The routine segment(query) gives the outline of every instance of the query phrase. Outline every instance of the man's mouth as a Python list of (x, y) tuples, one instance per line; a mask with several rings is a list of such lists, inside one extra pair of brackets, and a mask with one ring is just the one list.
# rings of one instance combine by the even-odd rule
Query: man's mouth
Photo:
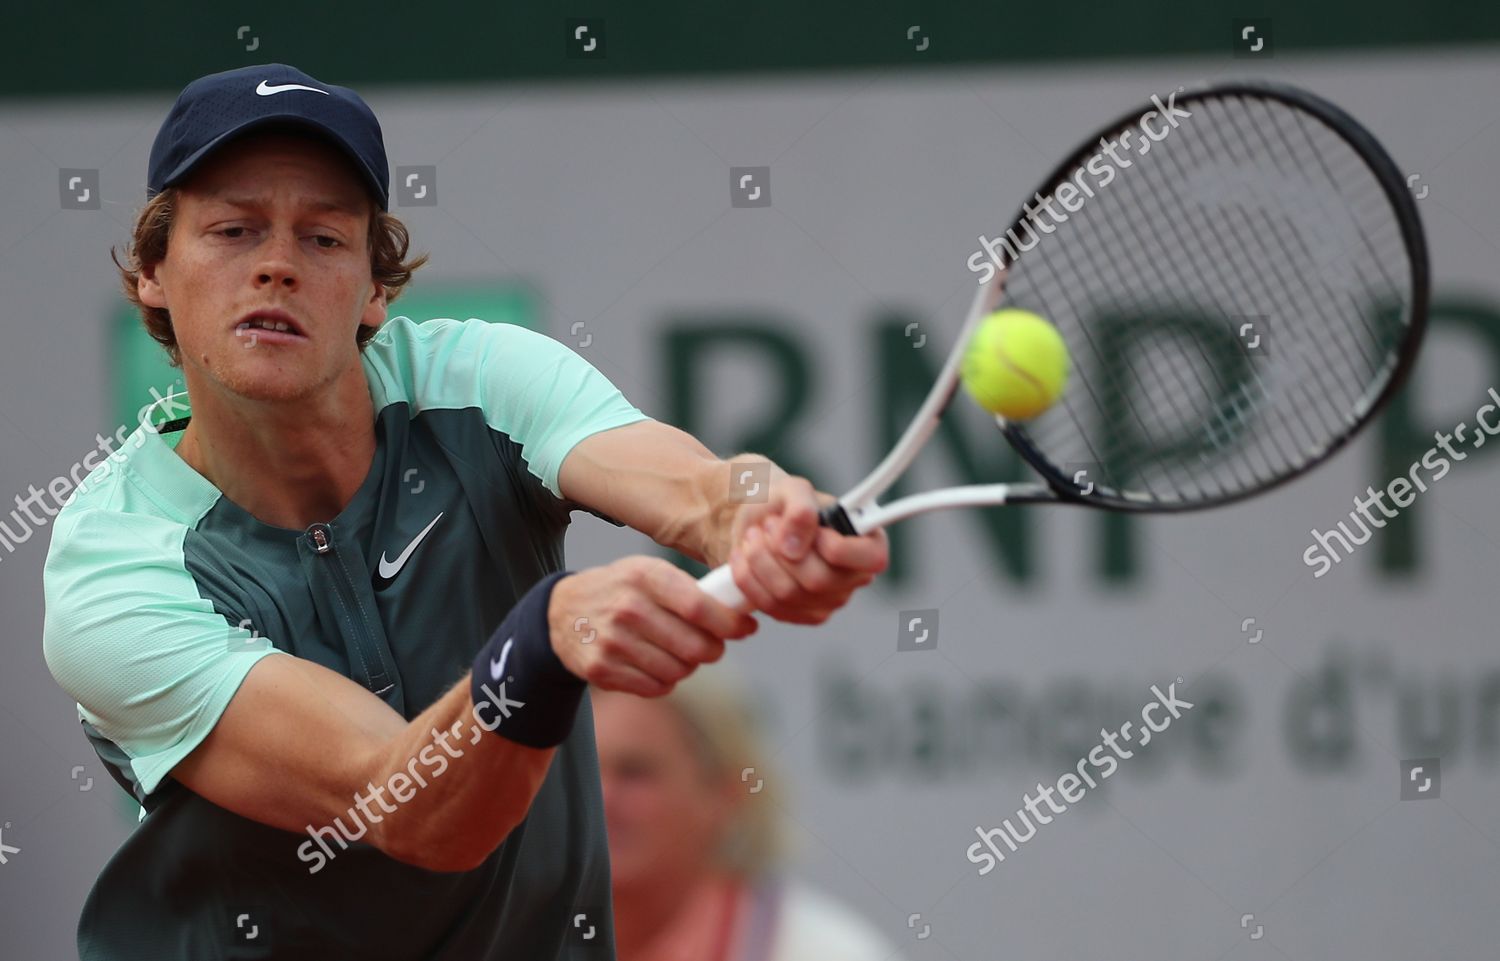
[(276, 310), (254, 311), (241, 318), (235, 325), (235, 334), (246, 342), (246, 347), (261, 343), (288, 343), (306, 338), (300, 326), (290, 314)]

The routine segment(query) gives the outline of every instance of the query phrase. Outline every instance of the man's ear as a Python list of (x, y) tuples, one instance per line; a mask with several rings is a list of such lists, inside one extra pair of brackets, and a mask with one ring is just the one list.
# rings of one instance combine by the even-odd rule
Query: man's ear
[(387, 295), (383, 284), (374, 283), (372, 295), (364, 307), (360, 321), (361, 325), (378, 329), (385, 322), (387, 315)]
[(159, 276), (160, 263), (147, 265), (143, 264), (138, 274), (137, 283), (137, 291), (142, 303), (149, 307), (166, 309), (168, 307)]

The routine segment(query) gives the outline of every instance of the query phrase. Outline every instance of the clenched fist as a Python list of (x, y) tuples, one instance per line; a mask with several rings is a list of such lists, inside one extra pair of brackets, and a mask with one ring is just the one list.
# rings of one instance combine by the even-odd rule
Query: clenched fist
[(651, 697), (663, 696), (701, 664), (717, 661), (724, 655), (724, 641), (744, 638), (757, 630), (756, 620), (748, 614), (737, 612), (702, 591), (693, 577), (662, 558), (632, 556), (565, 577), (554, 586), (547, 610), (552, 648), (568, 670), (596, 687)]

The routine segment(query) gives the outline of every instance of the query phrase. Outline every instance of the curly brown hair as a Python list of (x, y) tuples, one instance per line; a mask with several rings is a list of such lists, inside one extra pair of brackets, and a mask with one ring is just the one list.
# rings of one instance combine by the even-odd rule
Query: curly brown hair
[[(125, 247), (123, 264), (115, 248), (111, 246), (111, 258), (120, 272), (124, 296), (140, 311), (148, 334), (165, 348), (173, 366), (180, 366), (181, 359), (169, 311), (144, 304), (139, 296), (138, 281), (143, 267), (160, 263), (165, 259), (179, 190), (169, 187), (149, 199), (138, 214), (130, 243)], [(407, 261), (410, 242), (409, 230), (399, 218), (379, 208), (372, 199), (373, 215), (368, 223), (367, 248), (371, 251), (372, 280), (384, 287), (388, 304), (395, 301), (416, 270), (429, 261), (426, 253)], [(356, 343), (362, 351), (377, 330), (361, 324), (356, 330)]]

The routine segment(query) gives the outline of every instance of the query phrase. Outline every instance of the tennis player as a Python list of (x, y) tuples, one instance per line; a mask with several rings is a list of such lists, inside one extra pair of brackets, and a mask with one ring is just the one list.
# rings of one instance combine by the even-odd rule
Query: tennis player
[(715, 602), (666, 559), (640, 556), (573, 573), (562, 549), (572, 510), (583, 509), (712, 565), (730, 560), (738, 586), (772, 618), (820, 624), (889, 562), (885, 536), (845, 537), (817, 527), (816, 508), (832, 498), (770, 464), (769, 498), (756, 504), (731, 499), (730, 467), (688, 434), (645, 417), (596, 369), (553, 339), (512, 325), (387, 317), (387, 308), (425, 258), (407, 260), (408, 233), (388, 211), (388, 167), (378, 120), (357, 94), (277, 63), (201, 77), (183, 89), (150, 150), (147, 197), (121, 267), (126, 293), (183, 374), (191, 415), (141, 427), (89, 475), (57, 518), (45, 571), (47, 661), (109, 773), (141, 804), (141, 822), (103, 870), (82, 911), (77, 944), (84, 961), (183, 961), (222, 958), (542, 961), (614, 958), (607, 849), (588, 685), (655, 697), (756, 629), (754, 619)]

